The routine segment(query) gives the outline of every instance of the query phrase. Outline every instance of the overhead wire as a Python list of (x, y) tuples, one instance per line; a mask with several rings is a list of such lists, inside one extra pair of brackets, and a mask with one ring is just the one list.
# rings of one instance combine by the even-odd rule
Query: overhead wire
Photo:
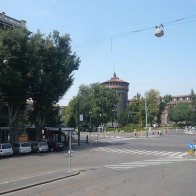
[[(86, 46), (99, 43), (105, 42), (110, 40), (119, 39), (123, 37), (125, 37), (135, 33), (143, 32), (149, 30), (153, 29), (155, 28), (155, 24), (154, 26), (152, 26), (144, 28), (133, 30), (126, 32), (115, 34), (110, 35), (106, 36), (100, 37), (95, 38), (84, 41), (72, 43), (77, 47)], [(175, 25), (187, 23), (191, 22), (195, 22), (196, 20), (196, 14), (193, 14), (188, 16), (179, 18), (174, 20), (163, 23), (161, 23), (164, 27), (170, 25)], [(189, 19), (194, 19), (190, 21), (188, 21), (186, 20)]]

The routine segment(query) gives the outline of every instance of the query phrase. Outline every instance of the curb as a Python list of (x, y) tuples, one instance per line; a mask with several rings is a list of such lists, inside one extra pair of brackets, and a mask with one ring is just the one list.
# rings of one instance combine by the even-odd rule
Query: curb
[(23, 186), (21, 186), (14, 188), (7, 190), (9, 189), (2, 191), (0, 191), (0, 195), (11, 193), (13, 192), (22, 190), (33, 187), (40, 185), (46, 184), (52, 182), (56, 181), (70, 177), (72, 177), (80, 174), (80, 171), (72, 171), (74, 172), (69, 172), (64, 175), (63, 175), (59, 177), (47, 178), (47, 180), (43, 180), (39, 182), (36, 182), (31, 184), (27, 184)]

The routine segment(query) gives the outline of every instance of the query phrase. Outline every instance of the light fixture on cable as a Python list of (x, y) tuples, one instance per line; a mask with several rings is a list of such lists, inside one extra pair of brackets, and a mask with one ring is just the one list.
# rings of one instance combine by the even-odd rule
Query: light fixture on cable
[(158, 37), (162, 37), (164, 34), (163, 27), (162, 23), (160, 26), (155, 26), (155, 36)]

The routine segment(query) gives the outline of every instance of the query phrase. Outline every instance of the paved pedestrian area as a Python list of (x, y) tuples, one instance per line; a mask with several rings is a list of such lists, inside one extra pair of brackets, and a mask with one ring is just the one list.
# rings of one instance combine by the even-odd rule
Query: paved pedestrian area
[(78, 175), (81, 172), (77, 171), (58, 171), (54, 172), (46, 173), (34, 176), (27, 177), (19, 179), (12, 180), (1, 183), (0, 184), (0, 195), (24, 189), (44, 184), (58, 180), (74, 176)]

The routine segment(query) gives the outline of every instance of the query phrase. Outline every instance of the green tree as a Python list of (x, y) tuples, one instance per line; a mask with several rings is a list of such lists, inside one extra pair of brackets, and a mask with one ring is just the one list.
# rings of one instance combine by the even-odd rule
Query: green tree
[[(29, 31), (22, 29), (9, 29), (0, 31), (0, 63), (1, 67), (0, 78), (0, 90), (1, 96), (8, 107), (9, 121), (10, 126), (12, 126), (20, 111), (25, 109), (26, 102), (28, 98), (32, 98), (34, 110), (30, 116), (31, 123), (35, 124), (39, 131), (38, 132), (37, 138), (39, 138), (41, 134), (41, 130), (45, 125), (52, 124), (56, 121), (58, 121), (57, 110), (55, 112), (56, 104), (72, 85), (74, 79), (73, 76), (73, 72), (79, 68), (80, 59), (71, 51), (70, 38), (68, 34), (60, 36), (59, 32), (55, 31), (47, 36), (45, 36), (38, 32), (34, 34), (30, 34)], [(54, 121), (51, 120), (51, 116), (55, 117)]]
[(24, 29), (6, 29), (0, 30), (0, 70), (1, 68), (0, 77), (0, 86), (1, 100), (7, 105), (9, 121), (9, 126), (11, 127), (15, 126), (16, 119), (18, 114), (23, 112), (25, 108), (27, 97), (28, 99), (29, 87), (29, 76), (28, 74), (31, 67), (29, 60), (30, 55), (29, 50), (29, 32)]
[(193, 89), (191, 89), (190, 97), (191, 99), (191, 104), (192, 108), (191, 115), (191, 125), (196, 126), (196, 94), (195, 94)]
[(126, 109), (126, 110), (122, 112), (119, 118), (119, 124), (123, 126), (127, 124), (139, 124), (137, 125), (141, 128), (144, 124), (145, 120), (145, 113), (144, 98), (138, 93), (134, 96), (129, 105)]
[(72, 99), (69, 103), (69, 109), (67, 109), (68, 115), (67, 113), (68, 119), (74, 116), (74, 118), (77, 123), (78, 115), (78, 106), (79, 108), (79, 112), (84, 115), (83, 116), (84, 118), (82, 123), (81, 121), (81, 126), (86, 127), (86, 128), (90, 127), (90, 121), (92, 126), (96, 127), (100, 125), (100, 124), (104, 124), (112, 120), (112, 111), (114, 107), (118, 102), (118, 98), (115, 92), (103, 86), (102, 84), (98, 83), (92, 83), (94, 84), (86, 85), (81, 85), (79, 88), (78, 95)]
[(147, 105), (148, 119), (148, 123), (152, 124), (151, 125), (152, 127), (153, 123), (155, 123), (157, 119), (157, 115), (159, 108), (160, 98), (160, 94), (157, 90), (153, 89), (152, 89), (145, 93), (145, 94)]
[(192, 109), (191, 106), (185, 103), (178, 103), (177, 105), (170, 109), (168, 114), (169, 118), (169, 120), (175, 122), (176, 124), (180, 122), (185, 122), (187, 125), (189, 121), (190, 123), (191, 117), (191, 113)]
[(29, 47), (30, 52), (31, 50), (31, 57), (30, 61), (33, 66), (31, 72), (29, 73), (31, 82), (30, 87), (30, 97), (32, 98), (34, 105), (34, 109), (33, 114), (34, 118), (34, 122), (39, 131), (37, 137), (39, 138), (41, 134), (41, 130), (46, 123), (47, 118), (50, 114), (52, 109), (55, 105), (62, 97), (71, 86), (74, 80), (73, 75), (73, 71), (77, 70), (79, 66), (80, 61), (76, 54), (72, 53), (70, 44), (71, 40), (68, 34), (61, 36), (58, 31), (54, 31), (46, 37), (39, 32), (33, 34), (30, 40)]

